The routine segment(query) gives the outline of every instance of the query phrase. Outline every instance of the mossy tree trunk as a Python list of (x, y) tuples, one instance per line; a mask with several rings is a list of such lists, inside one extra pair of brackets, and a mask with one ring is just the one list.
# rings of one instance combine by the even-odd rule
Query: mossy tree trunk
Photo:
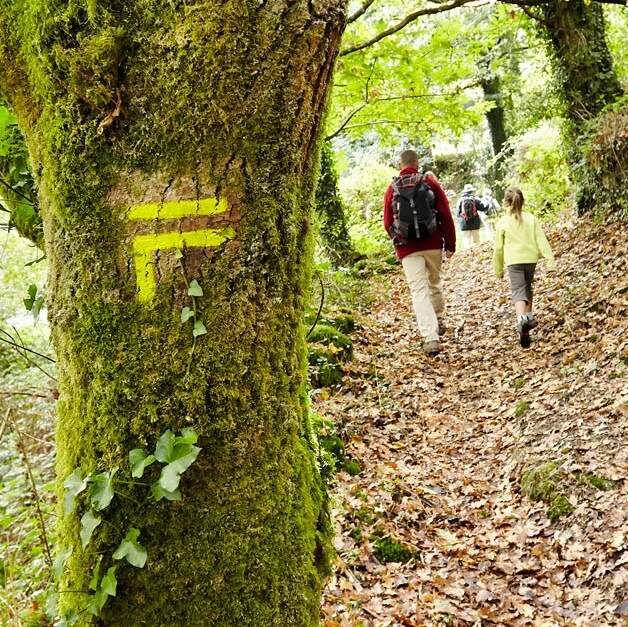
[[(62, 590), (86, 591), (97, 551), (109, 556), (121, 538), (114, 528), (138, 527), (149, 556), (145, 569), (119, 568), (117, 597), (106, 606), (102, 620), (109, 625), (316, 625), (328, 523), (307, 416), (305, 382), (305, 346), (301, 321), (311, 253), (311, 214), (321, 118), (344, 20), (344, 0), (228, 0), (67, 3), (63, 0), (8, 0), (0, 11), (0, 85), (20, 119), (36, 171), (49, 263), (49, 316), (60, 372), (57, 436), (57, 472), (61, 479), (79, 465), (85, 472), (117, 466), (128, 476), (127, 453), (134, 447), (151, 447), (163, 430), (192, 426), (200, 435), (201, 455), (182, 480), (183, 501), (151, 503), (116, 497), (87, 551), (80, 550), (77, 514), (65, 518), (60, 526), (59, 546), (74, 548), (61, 583)], [(185, 284), (194, 278), (200, 283), (204, 296), (197, 298), (198, 314), (208, 333), (199, 337), (186, 375), (192, 344), (191, 323), (181, 324), (180, 309), (190, 303)], [(62, 607), (82, 607), (84, 594), (62, 593)]]
[(582, 129), (586, 122), (597, 116), (604, 107), (621, 96), (623, 92), (614, 69), (612, 57), (606, 39), (606, 31), (602, 5), (596, 2), (588, 2), (584, 0), (552, 0), (542, 5), (543, 26), (555, 72), (555, 77), (574, 139)]
[(583, 0), (551, 0), (542, 5), (541, 13), (542, 17), (541, 26), (554, 67), (555, 80), (563, 103), (566, 121), (565, 136), (568, 156), (574, 171), (574, 179), (577, 186), (577, 200), (579, 212), (595, 208), (595, 190), (590, 187), (586, 163), (587, 141), (594, 129), (590, 124), (605, 107), (619, 99), (624, 93), (614, 69), (612, 56), (607, 43), (603, 7), (599, 2)]
[(494, 162), (491, 168), (491, 175), (495, 188), (495, 195), (500, 202), (503, 198), (504, 190), (503, 181), (505, 177), (504, 165), (507, 154), (507, 136), (505, 122), (505, 113), (502, 101), (499, 76), (492, 72), (480, 79), (480, 83), (484, 93), (484, 99), (493, 106), (485, 114), (490, 134), (494, 157)]
[(330, 142), (324, 142), (321, 154), (320, 174), (316, 191), (315, 200), (316, 211), (319, 219), (322, 242), (328, 257), (335, 267), (352, 265), (356, 255), (349, 233), (346, 220), (345, 207), (338, 188), (338, 177), (335, 167), (332, 148)]

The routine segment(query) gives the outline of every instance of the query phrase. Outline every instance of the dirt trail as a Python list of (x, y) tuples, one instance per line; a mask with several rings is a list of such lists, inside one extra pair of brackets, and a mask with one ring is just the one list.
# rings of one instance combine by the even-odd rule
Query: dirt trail
[[(626, 312), (626, 240), (619, 224), (604, 224), (587, 234), (569, 225), (556, 229), (551, 240), (558, 258), (558, 272), (548, 275), (540, 264), (537, 281), (539, 329), (534, 332), (532, 348), (524, 352), (517, 344), (506, 282), (493, 278), (488, 244), (457, 255), (445, 270), (448, 328), (442, 354), (430, 360), (422, 354), (410, 308), (410, 298), (400, 273), (391, 274), (387, 289), (354, 335), (355, 356), (339, 393), (315, 403), (318, 412), (333, 419), (349, 453), (363, 468), (358, 477), (340, 473), (333, 493), (338, 555), (336, 571), (326, 590), (323, 618), (324, 625), (591, 625), (624, 624), (628, 614), (626, 403), (625, 373), (628, 354)], [(525, 471), (542, 468), (544, 494), (559, 511), (574, 510), (552, 522), (548, 516), (551, 503), (530, 500), (520, 489)]]

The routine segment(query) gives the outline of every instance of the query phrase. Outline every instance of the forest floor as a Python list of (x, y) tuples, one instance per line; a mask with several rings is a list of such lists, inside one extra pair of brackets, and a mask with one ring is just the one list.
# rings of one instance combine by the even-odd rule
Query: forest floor
[(362, 466), (359, 475), (338, 473), (333, 498), (337, 556), (334, 574), (326, 589), (322, 614), (324, 626), (451, 625), (624, 625), (628, 615), (627, 431), (628, 397), (625, 381), (628, 359), (627, 252), (624, 225), (612, 222), (591, 227), (563, 223), (551, 232), (559, 270), (550, 274), (539, 264), (535, 306), (540, 324), (527, 351), (518, 346), (507, 282), (494, 278), (488, 243), (456, 255), (444, 268), (448, 328), (440, 356), (426, 358), (415, 330), (408, 290), (399, 269), (384, 278), (377, 301), (360, 320), (360, 327), (353, 335), (355, 356), (337, 393), (316, 396), (315, 410), (334, 421), (349, 456)]

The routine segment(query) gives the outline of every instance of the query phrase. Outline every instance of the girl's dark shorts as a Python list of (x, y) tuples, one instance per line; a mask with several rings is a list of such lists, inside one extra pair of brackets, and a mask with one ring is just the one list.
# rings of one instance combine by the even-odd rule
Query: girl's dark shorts
[(533, 294), (533, 290), (532, 285), (534, 278), (536, 263), (525, 263), (521, 264), (508, 265), (508, 272), (511, 286), (512, 298), (513, 302), (522, 301), (532, 302)]

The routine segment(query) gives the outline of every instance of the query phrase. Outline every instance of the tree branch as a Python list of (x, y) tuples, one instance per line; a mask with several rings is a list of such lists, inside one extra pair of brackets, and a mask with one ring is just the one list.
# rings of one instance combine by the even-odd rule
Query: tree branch
[(376, 0), (364, 0), (363, 4), (351, 15), (347, 19), (347, 25), (355, 21), (361, 17)]
[(368, 102), (364, 102), (347, 116), (338, 129), (333, 133), (329, 135), (324, 138), (325, 141), (329, 141), (333, 139), (339, 135), (344, 129), (353, 117), (356, 115), (370, 103)]
[(465, 5), (476, 0), (455, 0), (447, 4), (442, 4), (436, 7), (418, 10), (406, 16), (404, 19), (370, 39), (360, 44), (355, 45), (340, 51), (339, 56), (344, 56), (371, 46), (383, 39), (401, 30), (406, 26), (422, 16), (435, 14), (448, 11), (455, 8)]
[[(362, 126), (362, 124), (354, 125), (347, 127), (352, 118), (365, 108), (366, 106), (380, 102), (426, 98), (453, 97), (459, 95), (463, 90), (475, 87), (479, 85), (479, 81), (475, 81), (461, 86), (453, 92), (440, 93), (410, 94), (382, 97), (367, 101), (363, 103), (351, 112), (345, 119), (336, 131), (325, 137), (325, 142), (335, 138), (347, 128), (356, 128)], [(384, 123), (390, 123), (388, 120)]]

